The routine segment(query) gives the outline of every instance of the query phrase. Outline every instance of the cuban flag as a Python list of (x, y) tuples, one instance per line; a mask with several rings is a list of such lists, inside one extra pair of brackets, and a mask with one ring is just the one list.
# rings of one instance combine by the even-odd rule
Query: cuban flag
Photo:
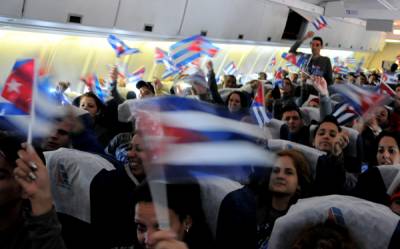
[(297, 54), (293, 53), (288, 53), (284, 52), (283, 54), (282, 52), (282, 58), (286, 60), (289, 63), (301, 69), (305, 69), (307, 66), (311, 58), (311, 55), (309, 54), (305, 54), (301, 53)]
[(281, 88), (283, 83), (283, 70), (280, 66), (276, 72), (275, 71), (273, 86), (275, 88), (277, 86)]
[(339, 74), (343, 75), (347, 75), (349, 72), (349, 68), (344, 66), (336, 66), (333, 68), (333, 72)]
[(351, 105), (345, 102), (344, 102), (337, 105), (332, 113), (332, 114), (337, 120), (340, 126), (341, 125), (345, 125), (350, 122), (354, 120), (359, 117), (358, 113), (355, 110)]
[(318, 17), (313, 20), (312, 23), (316, 30), (318, 30), (318, 31), (323, 29), (327, 27), (328, 25), (328, 24), (325, 18), (322, 15)]
[(81, 78), (81, 80), (85, 83), (88, 88), (88, 90), (92, 92), (104, 103), (105, 103), (106, 95), (101, 88), (101, 86), (98, 78), (95, 74), (91, 74), (85, 78)]
[(203, 55), (210, 57), (214, 57), (218, 52), (219, 48), (215, 46), (209, 41), (202, 36), (198, 35), (193, 36), (180, 41), (174, 44), (170, 48), (170, 56), (174, 64), (177, 68), (181, 68), (198, 59)]
[(377, 90), (379, 93), (388, 95), (392, 97), (395, 97), (396, 96), (396, 92), (388, 85), (384, 82), (382, 82), (377, 86)]
[(109, 35), (108, 37), (108, 41), (112, 47), (114, 49), (117, 56), (118, 57), (126, 55), (131, 54), (139, 53), (141, 51), (135, 48), (131, 48), (125, 44), (122, 40), (113, 35)]
[(232, 61), (226, 65), (223, 70), (225, 75), (235, 75), (237, 72), (237, 68), (234, 62)]
[(352, 106), (357, 114), (361, 116), (368, 112), (372, 108), (377, 106), (386, 104), (386, 102), (390, 101), (390, 98), (375, 91), (369, 91), (365, 89), (352, 84), (342, 84), (338, 85), (334, 85), (333, 87), (335, 91), (343, 96), (348, 104)]
[(175, 66), (171, 58), (169, 57), (167, 52), (159, 48), (156, 48), (155, 51), (155, 60), (156, 64), (164, 64), (166, 71), (163, 73), (162, 78), (163, 79), (179, 74), (180, 70), (180, 69)]
[[(4, 99), (8, 100), (14, 107), (29, 115), (31, 106), (33, 89), (34, 79), (34, 68), (35, 68), (33, 59), (26, 59), (24, 60), (18, 60), (14, 65), (11, 73), (6, 80), (1, 95)], [(11, 105), (6, 110), (12, 110)]]
[(136, 83), (141, 80), (143, 79), (145, 72), (145, 68), (144, 66), (140, 68), (133, 72), (132, 74), (128, 75), (127, 80), (128, 78), (128, 83)]
[(235, 174), (249, 174), (243, 170), (251, 165), (264, 167), (271, 164), (271, 155), (257, 144), (257, 140), (264, 140), (269, 138), (268, 134), (256, 125), (238, 121), (224, 108), (194, 99), (174, 96), (164, 96), (155, 98), (142, 99), (141, 101), (133, 100), (128, 100), (119, 106), (119, 120), (127, 122), (137, 119), (137, 128), (143, 135), (147, 150), (153, 155), (151, 162), (155, 165), (179, 166), (171, 176), (176, 177), (184, 172), (191, 174), (195, 171), (215, 175), (222, 175), (233, 178)]
[(397, 84), (398, 82), (398, 80), (397, 75), (393, 74), (385, 73), (382, 75), (382, 79), (381, 81), (388, 84)]
[[(9, 77), (8, 75), (1, 94), (2, 99), (0, 103), (1, 129), (16, 131), (17, 130), (21, 132), (28, 133), (28, 142), (31, 136), (47, 136), (51, 130), (54, 117), (62, 116), (64, 111), (57, 107), (58, 103), (56, 96), (50, 90), (52, 86), (50, 81), (50, 77), (46, 75), (42, 75), (36, 79), (37, 83), (35, 83), (36, 74), (35, 71), (35, 59), (16, 60)], [(35, 118), (31, 117), (34, 109)]]
[(265, 105), (264, 87), (262, 82), (259, 82), (259, 83), (255, 97), (251, 105), (251, 113), (253, 117), (254, 117), (258, 124), (261, 128), (263, 127), (271, 121), (271, 117), (268, 116), (266, 112)]

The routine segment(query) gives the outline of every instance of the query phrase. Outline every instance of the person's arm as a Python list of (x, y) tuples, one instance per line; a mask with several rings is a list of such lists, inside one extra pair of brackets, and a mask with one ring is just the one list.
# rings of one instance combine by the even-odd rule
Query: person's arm
[(314, 32), (310, 31), (301, 39), (296, 41), (292, 46), (289, 51), (289, 53), (297, 53), (297, 50), (305, 40), (306, 40), (313, 37), (314, 36)]
[(51, 194), (49, 174), (46, 167), (36, 153), (32, 146), (26, 144), (22, 144), (22, 149), (18, 151), (19, 158), (16, 162), (17, 166), (14, 171), (15, 178), (22, 188), (23, 197), (29, 199), (31, 206), (31, 214), (27, 218), (26, 224), (29, 231), (27, 239), (32, 243), (30, 248), (37, 249), (57, 248), (62, 249), (66, 248), (63, 240), (61, 236), (61, 226), (57, 218), (53, 205), (53, 199)]
[(213, 68), (213, 63), (210, 61), (209, 60), (206, 64), (208, 71), (207, 78), (208, 76), (208, 82), (210, 89), (211, 95), (214, 102), (218, 104), (224, 105), (224, 102), (220, 95), (218, 91), (218, 87), (216, 81), (215, 74)]
[(327, 84), (326, 80), (322, 77), (318, 76), (315, 76), (313, 81), (313, 85), (315, 89), (319, 92), (320, 104), (320, 120), (324, 120), (325, 116), (332, 114), (332, 109), (331, 100), (329, 96), (329, 93)]
[(124, 98), (119, 94), (117, 87), (118, 75), (118, 71), (117, 67), (113, 67), (111, 70), (110, 75), (111, 81), (110, 86), (111, 84), (111, 95), (115, 100), (117, 104), (120, 104), (124, 102)]

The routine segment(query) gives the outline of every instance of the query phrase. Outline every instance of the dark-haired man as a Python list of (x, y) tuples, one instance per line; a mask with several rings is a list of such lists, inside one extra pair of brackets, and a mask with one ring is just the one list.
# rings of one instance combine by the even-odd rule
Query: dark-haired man
[(315, 32), (310, 31), (300, 40), (296, 41), (294, 45), (290, 48), (289, 52), (292, 53), (298, 54), (297, 50), (305, 40), (312, 38), (310, 45), (312, 53), (311, 59), (307, 67), (309, 73), (318, 75), (319, 76), (323, 76), (329, 85), (333, 84), (332, 75), (332, 67), (330, 59), (327, 57), (320, 55), (320, 52), (323, 47), (323, 41), (321, 37), (313, 37)]

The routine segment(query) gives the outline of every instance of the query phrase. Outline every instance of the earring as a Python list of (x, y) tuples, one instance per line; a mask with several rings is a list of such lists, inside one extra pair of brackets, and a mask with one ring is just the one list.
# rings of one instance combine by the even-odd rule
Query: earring
[(186, 225), (185, 230), (188, 234), (190, 227), (190, 225)]

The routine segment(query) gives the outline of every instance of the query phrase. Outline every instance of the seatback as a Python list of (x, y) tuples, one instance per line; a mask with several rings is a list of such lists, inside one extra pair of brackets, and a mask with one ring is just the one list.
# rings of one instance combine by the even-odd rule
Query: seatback
[(49, 172), (52, 192), (54, 200), (55, 208), (57, 212), (66, 214), (89, 223), (90, 223), (90, 185), (91, 181), (97, 173), (103, 169), (110, 170), (114, 169), (113, 165), (105, 159), (98, 155), (77, 150), (65, 148), (61, 148), (55, 151), (44, 152)]

